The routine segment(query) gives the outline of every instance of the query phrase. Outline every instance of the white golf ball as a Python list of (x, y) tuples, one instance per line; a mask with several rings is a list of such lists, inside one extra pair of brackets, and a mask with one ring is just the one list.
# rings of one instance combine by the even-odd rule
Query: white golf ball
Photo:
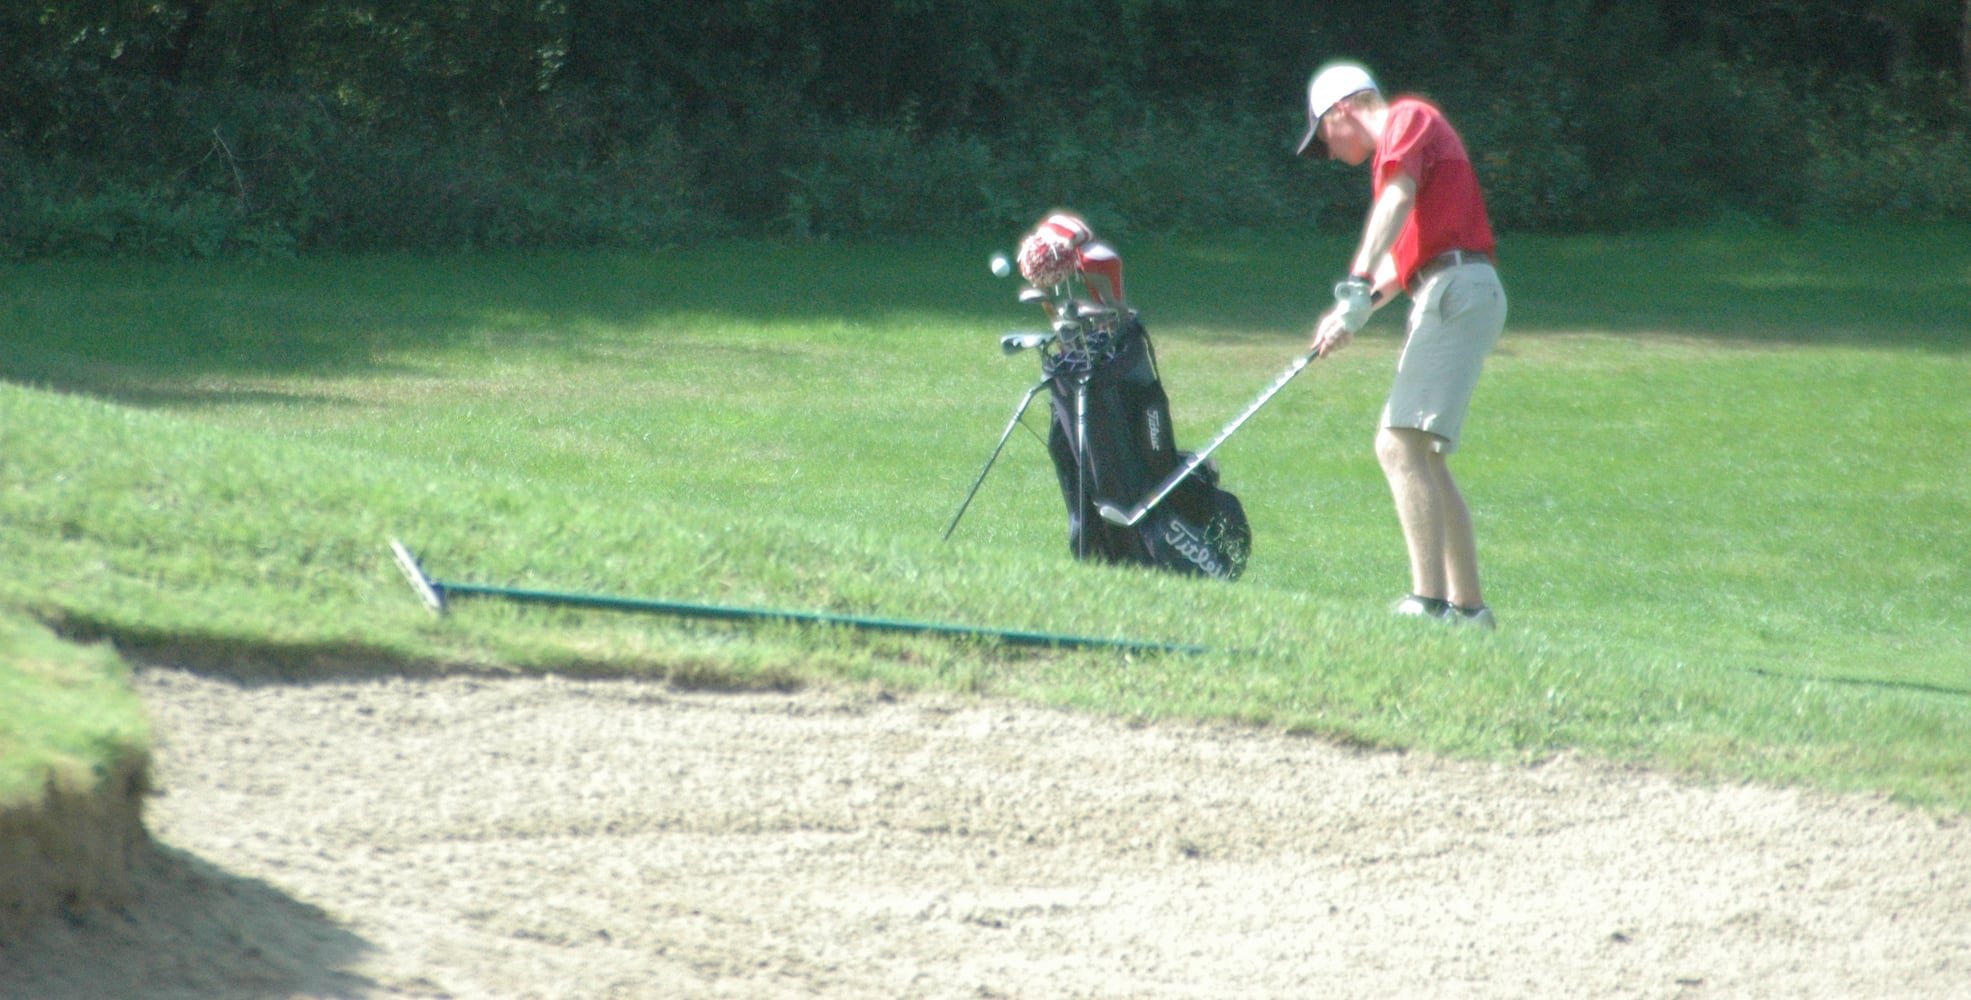
[(1009, 276), (1013, 268), (1009, 259), (1005, 254), (995, 254), (990, 261), (990, 269), (995, 276), (1003, 278)]

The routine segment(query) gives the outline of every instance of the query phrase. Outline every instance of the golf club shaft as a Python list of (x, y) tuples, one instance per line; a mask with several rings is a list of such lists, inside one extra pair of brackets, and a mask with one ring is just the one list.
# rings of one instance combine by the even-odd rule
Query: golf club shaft
[[(1073, 446), (1076, 468), (1076, 512), (1085, 512), (1089, 507), (1087, 485), (1089, 461), (1086, 450), (1087, 444), (1087, 418), (1086, 407), (1089, 376), (1085, 373), (1077, 378), (1075, 392), (1075, 441)], [(1076, 558), (1086, 559), (1092, 525), (1082, 524), (1079, 531)], [(1077, 518), (1086, 514), (1078, 513)]]
[(1229, 423), (1203, 448), (1194, 453), (1176, 469), (1149, 495), (1132, 508), (1126, 511), (1112, 504), (1102, 504), (1099, 509), (1102, 517), (1109, 522), (1124, 526), (1133, 526), (1208, 459), (1210, 455), (1248, 419), (1262, 407), (1318, 355), (1314, 350), (1299, 356), (1240, 414)]

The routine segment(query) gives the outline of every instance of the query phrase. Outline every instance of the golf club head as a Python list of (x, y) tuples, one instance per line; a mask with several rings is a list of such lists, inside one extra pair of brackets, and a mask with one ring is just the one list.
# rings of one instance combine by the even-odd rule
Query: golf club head
[(1130, 526), (1134, 524), (1129, 512), (1111, 503), (1103, 502), (1098, 504), (1098, 513), (1104, 521), (1117, 526)]
[(1048, 301), (1048, 294), (1039, 288), (1028, 286), (1021, 289), (1018, 295), (1018, 299), (1022, 304), (1042, 302)]
[(1055, 335), (1047, 332), (1033, 331), (1017, 331), (1004, 334), (1000, 339), (1003, 354), (1010, 356), (1028, 350), (1041, 348), (1054, 341)]

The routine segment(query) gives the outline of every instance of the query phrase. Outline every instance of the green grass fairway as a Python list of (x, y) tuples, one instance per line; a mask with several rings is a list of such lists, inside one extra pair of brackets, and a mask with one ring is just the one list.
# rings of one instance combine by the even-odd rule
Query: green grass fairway
[[(1569, 748), (1702, 774), (1875, 790), (1954, 810), (1971, 800), (1971, 477), (1958, 445), (1971, 434), (1971, 232), (1961, 227), (1507, 239), (1502, 252), (1513, 317), (1483, 382), (1456, 467), (1474, 509), (1497, 634), (1413, 627), (1386, 614), (1408, 582), (1400, 538), (1369, 444), (1400, 338), (1399, 304), (1344, 352), (1303, 374), (1217, 453), (1255, 528), (1249, 575), (1230, 585), (1072, 563), (1051, 467), (1032, 435), (1017, 432), (950, 543), (938, 539), (1036, 369), (1032, 356), (1002, 358), (996, 335), (1040, 321), (985, 269), (991, 241), (881, 247), (730, 244), (661, 253), (356, 259), (255, 264), (40, 264), (0, 268), (0, 561), (0, 604), (72, 635), (220, 669), (304, 672), (485, 667), (652, 673), (704, 686), (798, 684), (812, 679), (977, 690), (1139, 717), (1224, 716), (1365, 743), (1523, 760)], [(1180, 447), (1200, 445), (1299, 351), (1347, 246), (1342, 239), (1250, 238), (1223, 244), (1136, 242), (1121, 248), (1172, 399)], [(435, 577), (464, 582), (1201, 644), (1207, 657), (1130, 657), (466, 602), (435, 620), (412, 598), (385, 545), (404, 538)]]

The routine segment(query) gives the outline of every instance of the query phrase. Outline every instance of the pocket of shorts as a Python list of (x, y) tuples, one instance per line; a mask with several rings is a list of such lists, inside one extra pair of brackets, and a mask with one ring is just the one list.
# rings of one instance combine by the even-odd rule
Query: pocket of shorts
[(1439, 321), (1451, 322), (1476, 309), (1492, 307), (1502, 300), (1502, 292), (1497, 283), (1476, 275), (1453, 275), (1446, 275), (1437, 288), (1431, 304)]
[(1465, 312), (1471, 307), (1474, 288), (1455, 274), (1447, 274), (1438, 284), (1433, 305), (1434, 310), (1440, 321), (1448, 322)]

